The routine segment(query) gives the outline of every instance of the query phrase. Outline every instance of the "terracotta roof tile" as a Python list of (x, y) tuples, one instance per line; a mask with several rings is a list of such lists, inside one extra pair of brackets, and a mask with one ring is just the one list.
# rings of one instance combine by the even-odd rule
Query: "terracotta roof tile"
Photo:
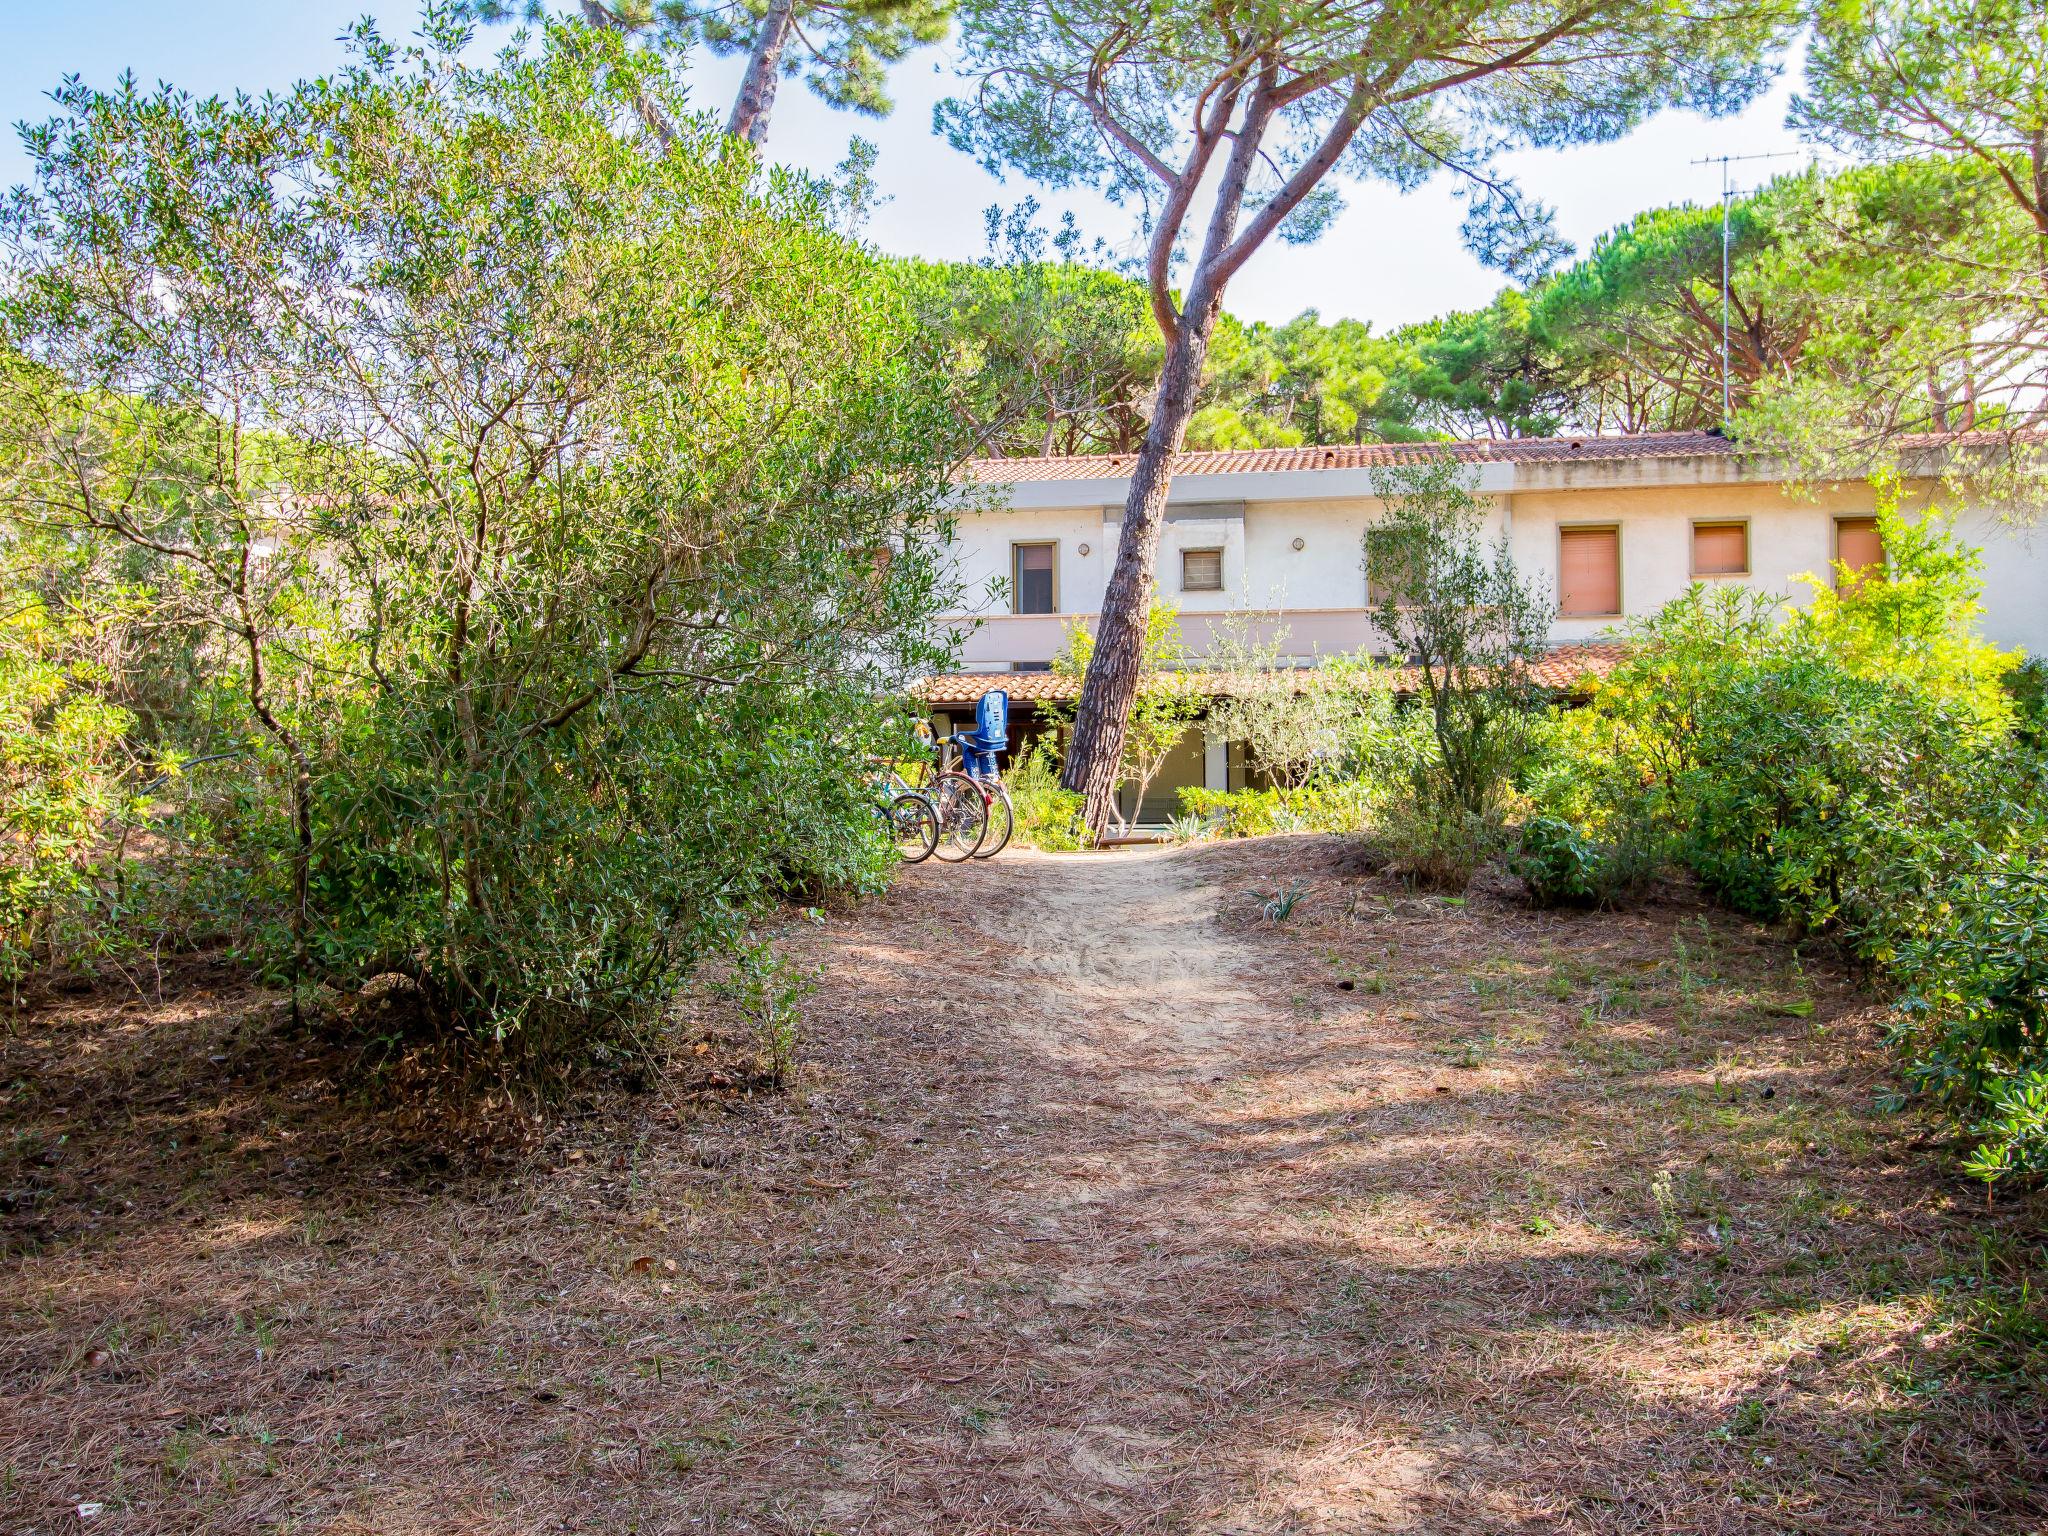
[[(1079, 682), (1052, 672), (1004, 672), (968, 674), (940, 674), (927, 679), (917, 689), (928, 704), (939, 706), (970, 705), (984, 693), (994, 689), (1006, 689), (1013, 703), (1068, 700), (1078, 697)], [(1541, 688), (1572, 689), (1583, 685), (1586, 680), (1605, 677), (1624, 656), (1628, 647), (1618, 642), (1590, 642), (1554, 648), (1530, 668), (1531, 680)], [(1416, 679), (1411, 669), (1397, 672), (1394, 685), (1401, 692), (1413, 691)]]
[[(1182, 452), (1174, 457), (1173, 475), (1351, 469), (1420, 462), (1445, 453), (1465, 463), (1591, 462), (1708, 455), (1724, 457), (1738, 453), (1737, 445), (1713, 432), (1687, 431), (1602, 437), (1594, 436), (1347, 445)], [(969, 466), (969, 474), (985, 483), (1117, 478), (1130, 474), (1135, 454), (978, 460)]]
[[(1740, 456), (1738, 443), (1709, 430), (1630, 434), (1293, 447), (1260, 449), (1187, 451), (1174, 456), (1173, 475), (1199, 475), (1353, 469), (1418, 462), (1446, 453), (1458, 461), (1479, 464), (1610, 462), (1666, 458)], [(1135, 454), (973, 460), (966, 468), (967, 477), (989, 484), (1127, 477), (1135, 462)], [(1999, 451), (2020, 442), (2038, 445), (2048, 441), (2048, 434), (2031, 428), (2014, 431), (1965, 434), (1916, 433), (1892, 440), (1891, 448), (1907, 451), (1941, 449)]]

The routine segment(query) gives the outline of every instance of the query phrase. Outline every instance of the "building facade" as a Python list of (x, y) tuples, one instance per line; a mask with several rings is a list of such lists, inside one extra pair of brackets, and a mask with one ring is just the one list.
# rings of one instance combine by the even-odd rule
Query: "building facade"
[[(1333, 654), (1379, 650), (1366, 557), (1372, 528), (1386, 515), (1375, 484), (1385, 467), (1447, 452), (1467, 465), (1492, 537), (1503, 537), (1518, 569), (1546, 595), (1561, 666), (1577, 647), (1600, 642), (1623, 620), (1653, 613), (1696, 580), (1739, 584), (1798, 601), (1800, 574), (1882, 562), (1868, 484), (1793, 490), (1781, 469), (1738, 453), (1732, 443), (1711, 432), (1635, 436), (1183, 453), (1176, 464), (1156, 566), (1159, 594), (1178, 608), (1184, 646), (1199, 659), (1226, 629), (1306, 665)], [(952, 620), (961, 642), (961, 676), (933, 680), (928, 696), (942, 714), (989, 685), (1010, 688), (1028, 731), (1031, 705), (1057, 682), (1017, 675), (1043, 673), (1073, 624), (1093, 625), (1113, 566), (1131, 457), (983, 461), (973, 469), (989, 506), (963, 514), (951, 552), (954, 574), (969, 598)], [(1983, 630), (1998, 644), (2048, 655), (2048, 529), (2022, 526), (1991, 507), (1949, 507), (1961, 534), (1985, 550)], [(1191, 744), (1162, 795), (1182, 781), (1235, 788), (1228, 743)]]

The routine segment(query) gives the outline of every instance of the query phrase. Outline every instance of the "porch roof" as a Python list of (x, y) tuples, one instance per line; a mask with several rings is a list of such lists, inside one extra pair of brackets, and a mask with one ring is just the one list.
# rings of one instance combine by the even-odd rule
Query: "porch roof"
[[(941, 706), (972, 704), (984, 693), (997, 688), (1007, 691), (1013, 703), (1072, 700), (1079, 695), (1079, 681), (1053, 672), (944, 673), (925, 679), (916, 689), (928, 705)], [(1627, 645), (1617, 642), (1589, 642), (1556, 647), (1529, 667), (1529, 680), (1538, 687), (1567, 691), (1583, 691), (1595, 680), (1606, 677), (1627, 652)], [(1192, 681), (1199, 679), (1213, 695), (1221, 696), (1231, 691), (1228, 676), (1184, 673)], [(1413, 693), (1418, 681), (1414, 668), (1401, 668), (1393, 674), (1397, 692)], [(1312, 675), (1313, 669), (1301, 669), (1303, 677)]]

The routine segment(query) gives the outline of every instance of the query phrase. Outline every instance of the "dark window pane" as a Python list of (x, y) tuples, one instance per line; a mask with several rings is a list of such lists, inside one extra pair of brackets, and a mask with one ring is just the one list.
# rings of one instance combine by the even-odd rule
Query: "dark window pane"
[(1019, 545), (1014, 547), (1014, 611), (1021, 614), (1050, 614), (1055, 612), (1054, 587), (1054, 547), (1050, 545)]

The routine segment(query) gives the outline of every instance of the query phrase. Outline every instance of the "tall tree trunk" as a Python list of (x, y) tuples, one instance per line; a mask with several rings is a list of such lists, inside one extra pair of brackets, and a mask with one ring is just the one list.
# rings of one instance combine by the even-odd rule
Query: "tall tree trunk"
[(1163, 368), (1148, 429), (1138, 455), (1124, 511), (1115, 565), (1102, 603), (1095, 643), (1083, 686), (1062, 777), (1063, 787), (1084, 795), (1084, 819), (1092, 837), (1101, 837), (1112, 812), (1131, 710), (1137, 694), (1148, 615), (1154, 587), (1154, 564), (1171, 481), (1171, 465), (1197, 406), (1202, 374), (1220, 301), (1219, 294), (1184, 312)]
[[(1280, 63), (1271, 55), (1258, 59), (1236, 86), (1215, 94), (1197, 124), (1192, 155), (1171, 187), (1155, 231), (1147, 268), (1153, 312), (1167, 340), (1167, 355), (1155, 396), (1155, 408), (1137, 458), (1122, 523), (1117, 562), (1107, 588), (1061, 784), (1084, 795), (1084, 817), (1091, 833), (1099, 836), (1108, 818), (1140, 676), (1156, 552), (1173, 466), (1197, 403), (1203, 368), (1227, 283), (1244, 262), (1293, 212), (1338, 162), (1374, 100), (1372, 84), (1361, 76), (1321, 142), (1262, 203), (1240, 237), (1237, 230), (1252, 172), (1276, 105)], [(1169, 278), (1178, 237), (1214, 151), (1225, 141), (1231, 144), (1184, 306), (1175, 314)], [(1238, 127), (1225, 133), (1235, 112)]]
[(782, 56), (793, 27), (794, 0), (772, 0), (768, 10), (762, 17), (726, 129), (727, 133), (757, 145), (764, 141), (781, 73)]
[(2038, 274), (2044, 287), (2048, 289), (2048, 132), (2037, 128), (2029, 134), (2029, 157), (2031, 176), (2032, 204), (2026, 208), (2035, 226), (2038, 261)]

